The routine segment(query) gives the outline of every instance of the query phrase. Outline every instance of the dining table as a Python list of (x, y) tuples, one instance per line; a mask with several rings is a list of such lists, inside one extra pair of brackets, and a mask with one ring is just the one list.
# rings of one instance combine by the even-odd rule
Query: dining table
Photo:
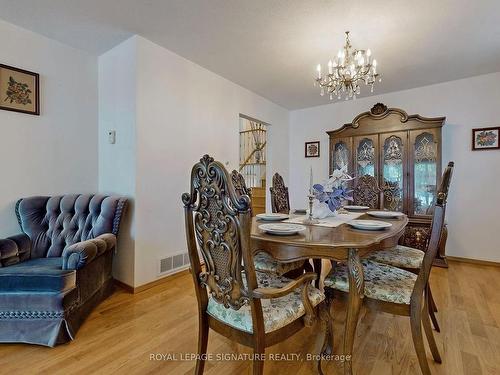
[[(368, 256), (371, 252), (396, 246), (408, 223), (408, 218), (405, 214), (397, 218), (376, 218), (378, 220), (390, 223), (391, 227), (381, 230), (362, 230), (351, 227), (348, 220), (336, 226), (314, 225), (305, 225), (305, 230), (293, 235), (283, 236), (270, 234), (258, 228), (263, 222), (256, 217), (252, 218), (251, 239), (251, 250), (254, 254), (261, 251), (265, 251), (274, 258), (282, 262), (289, 262), (312, 259), (314, 260), (325, 259), (330, 261), (347, 263), (349, 284), (346, 318), (344, 327), (343, 356), (349, 360), (344, 361), (344, 374), (348, 375), (352, 374), (353, 345), (360, 311), (364, 296), (364, 278), (363, 267), (360, 259)], [(362, 219), (373, 219), (365, 212), (357, 218)], [(291, 215), (295, 222), (300, 222), (300, 217)], [(334, 325), (327, 323), (327, 332), (329, 327)], [(334, 349), (330, 342), (330, 350)]]

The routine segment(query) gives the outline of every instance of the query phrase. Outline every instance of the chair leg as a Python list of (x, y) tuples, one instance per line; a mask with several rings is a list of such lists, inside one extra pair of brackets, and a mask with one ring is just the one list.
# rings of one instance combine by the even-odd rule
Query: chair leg
[(313, 259), (314, 269), (315, 274), (316, 272), (317, 278), (315, 282), (315, 287), (318, 288), (319, 288), (320, 284), (321, 272), (322, 268), (321, 259)]
[(204, 357), (207, 351), (209, 328), (207, 317), (204, 313), (200, 313), (199, 320), (198, 346), (198, 357), (196, 361), (196, 365), (195, 372), (196, 375), (202, 375), (204, 371), (205, 361)]
[(430, 311), (427, 299), (424, 305), (424, 311), (422, 314), (422, 323), (427, 339), (434, 361), (438, 363), (442, 363), (442, 360), (434, 338), (430, 320), (429, 315), (425, 312)]
[(333, 290), (329, 288), (325, 288), (325, 293), (326, 297), (324, 311), (324, 319), (326, 328), (325, 337), (321, 352), (322, 355), (330, 355), (333, 353), (334, 347), (334, 294)]
[(437, 307), (433, 298), (433, 296), (431, 290), (429, 285), (429, 291), (428, 289), (430, 299), (429, 303), (430, 302), (432, 310), (437, 313), (438, 311)]
[[(431, 375), (430, 369), (427, 361), (424, 343), (422, 333), (422, 310), (421, 306), (411, 306), (410, 324), (411, 328), (412, 337), (415, 349), (421, 370), (423, 375)], [(427, 314), (427, 311), (424, 312)]]
[(427, 286), (426, 291), (426, 295), (428, 308), (428, 312), (432, 321), (432, 324), (434, 328), (437, 332), (440, 332), (440, 327), (436, 315), (435, 317), (435, 312), (437, 312), (437, 309), (433, 299), (431, 291), (430, 286)]
[(253, 375), (263, 375), (265, 349), (263, 345), (257, 344), (256, 345), (255, 349), (254, 347), (253, 355), (254, 353), (253, 362)]

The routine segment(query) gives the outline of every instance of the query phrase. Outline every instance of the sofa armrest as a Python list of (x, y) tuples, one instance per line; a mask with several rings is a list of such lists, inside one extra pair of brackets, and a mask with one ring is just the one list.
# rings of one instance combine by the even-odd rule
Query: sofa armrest
[(4, 239), (0, 239), (0, 267), (12, 265), (23, 261), (29, 258), (31, 249), (31, 242), (29, 237), (25, 234), (21, 234), (13, 236)]
[(109, 233), (108, 234), (104, 234), (92, 239), (76, 243), (64, 249), (62, 256), (63, 260), (62, 269), (67, 270), (76, 270), (80, 269), (97, 257), (110, 250), (116, 247), (116, 236)]

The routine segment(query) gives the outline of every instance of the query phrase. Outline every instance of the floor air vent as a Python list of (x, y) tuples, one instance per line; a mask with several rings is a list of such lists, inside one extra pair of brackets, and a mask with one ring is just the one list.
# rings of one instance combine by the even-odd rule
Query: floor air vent
[(189, 258), (188, 253), (179, 253), (159, 260), (159, 274), (162, 275), (170, 273), (174, 273), (176, 271), (186, 268), (189, 264)]

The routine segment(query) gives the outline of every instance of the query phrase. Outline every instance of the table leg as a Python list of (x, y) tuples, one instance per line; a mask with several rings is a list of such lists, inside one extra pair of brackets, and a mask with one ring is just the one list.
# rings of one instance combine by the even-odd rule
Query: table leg
[(347, 313), (345, 323), (344, 346), (344, 355), (346, 356), (346, 360), (344, 364), (344, 375), (352, 375), (352, 354), (356, 328), (357, 326), (360, 310), (364, 296), (364, 278), (363, 267), (360, 261), (357, 249), (351, 248), (348, 252), (348, 267), (349, 289)]

